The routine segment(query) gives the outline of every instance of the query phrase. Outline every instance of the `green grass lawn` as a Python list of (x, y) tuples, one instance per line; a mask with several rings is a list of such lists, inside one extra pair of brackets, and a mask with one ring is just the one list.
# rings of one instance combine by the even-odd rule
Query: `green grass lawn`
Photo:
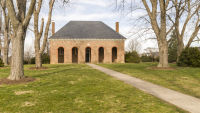
[[(27, 68), (35, 66), (33, 65), (25, 65), (25, 76), (33, 77), (36, 78), (36, 81), (31, 83), (25, 84), (16, 85), (8, 86), (6, 85), (0, 86), (0, 112), (18, 112), (22, 113), (24, 112), (28, 113), (49, 112), (55, 113), (70, 112), (109, 112), (113, 113), (120, 112), (160, 112), (158, 113), (167, 112), (187, 112), (183, 110), (172, 105), (157, 98), (139, 90), (123, 82), (109, 76), (86, 65), (82, 64), (71, 64), (67, 65), (42, 65), (51, 68), (48, 70), (26, 70)], [(8, 77), (11, 68), (0, 68), (0, 78)], [(116, 64), (111, 66), (121, 66), (126, 64)], [(127, 65), (133, 66), (133, 64), (127, 64)], [(145, 65), (142, 66), (145, 67)]]
[(141, 63), (137, 64), (131, 63), (127, 63), (125, 64), (98, 64), (98, 65), (115, 70), (122, 73), (130, 75), (134, 77), (142, 79), (171, 89), (187, 94), (195, 97), (200, 98), (200, 68), (182, 67), (177, 67), (176, 64), (171, 64), (169, 65), (178, 69), (176, 70), (150, 70), (145, 68), (150, 67), (156, 66), (159, 64), (157, 63)]

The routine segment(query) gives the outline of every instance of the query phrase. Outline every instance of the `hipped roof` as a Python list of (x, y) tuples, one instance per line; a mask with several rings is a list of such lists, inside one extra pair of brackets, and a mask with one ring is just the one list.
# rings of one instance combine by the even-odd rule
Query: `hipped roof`
[(126, 39), (125, 37), (121, 35), (111, 28), (102, 22), (100, 21), (71, 21), (68, 23), (48, 39)]

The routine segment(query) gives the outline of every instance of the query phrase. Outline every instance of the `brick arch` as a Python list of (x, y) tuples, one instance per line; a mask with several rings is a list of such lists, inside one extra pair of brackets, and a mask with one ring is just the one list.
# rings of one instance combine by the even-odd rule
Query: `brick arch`
[[(102, 62), (103, 63), (105, 59), (105, 47), (101, 46), (98, 48), (98, 62), (101, 63)], [(103, 51), (99, 49), (102, 48), (103, 48)]]
[[(79, 61), (79, 48), (77, 46), (73, 46), (71, 49), (71, 53), (73, 53), (71, 55), (72, 59), (72, 63), (78, 63)], [(77, 55), (75, 54), (75, 50), (73, 50), (73, 48), (77, 48)]]
[[(113, 46), (111, 49), (111, 61), (114, 62), (118, 62), (118, 47), (117, 46)], [(113, 48), (116, 48), (116, 50), (113, 50)]]
[[(64, 63), (64, 60), (65, 48), (61, 46), (60, 45), (57, 49), (57, 53), (58, 63)], [(62, 49), (61, 48), (63, 48), (63, 52)]]

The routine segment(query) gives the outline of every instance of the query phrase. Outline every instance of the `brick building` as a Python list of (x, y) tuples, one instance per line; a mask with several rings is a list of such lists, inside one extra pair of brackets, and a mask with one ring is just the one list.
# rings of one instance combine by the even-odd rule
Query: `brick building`
[(121, 35), (118, 33), (119, 29), (119, 24), (117, 21), (116, 26), (116, 31), (111, 28), (102, 22), (100, 21), (71, 21), (68, 23), (58, 31), (54, 34), (54, 24), (52, 24), (53, 34), (49, 39), (50, 41), (50, 62), (51, 64), (64, 63), (111, 63), (113, 62), (124, 63), (124, 42), (126, 38)]

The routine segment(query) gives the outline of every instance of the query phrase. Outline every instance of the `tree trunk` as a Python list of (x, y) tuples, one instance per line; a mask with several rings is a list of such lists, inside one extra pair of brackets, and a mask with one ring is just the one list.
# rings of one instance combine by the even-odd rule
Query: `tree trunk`
[[(5, 66), (9, 65), (8, 64), (8, 56), (9, 42), (10, 42), (8, 38), (8, 26), (7, 24), (5, 28), (4, 26), (4, 41), (3, 54), (3, 61)], [(7, 22), (9, 22), (8, 20)], [(5, 24), (6, 24), (6, 23), (5, 22)]]
[(42, 67), (42, 55), (38, 52), (36, 53), (35, 54), (35, 67)]
[(159, 46), (159, 63), (157, 67), (160, 67), (165, 68), (170, 67), (168, 63), (168, 44), (169, 43), (165, 42), (161, 45), (160, 43)]
[(42, 67), (42, 55), (41, 57), (42, 54), (40, 52), (40, 43), (39, 39), (41, 39), (36, 36), (35, 39), (36, 37), (35, 42), (35, 67)]
[(21, 79), (25, 77), (24, 74), (23, 64), (24, 54), (24, 37), (26, 33), (24, 32), (22, 27), (17, 27), (20, 29), (17, 32), (17, 33), (16, 37), (13, 37), (11, 41), (12, 41), (12, 51), (15, 51), (13, 52), (12, 53), (11, 67), (10, 76), (7, 78), (11, 80), (16, 80)]
[(183, 38), (177, 38), (178, 40), (178, 44), (177, 57), (177, 63), (179, 61), (179, 57), (183, 49)]
[(4, 47), (3, 52), (3, 62), (6, 67), (8, 64), (8, 47)]

